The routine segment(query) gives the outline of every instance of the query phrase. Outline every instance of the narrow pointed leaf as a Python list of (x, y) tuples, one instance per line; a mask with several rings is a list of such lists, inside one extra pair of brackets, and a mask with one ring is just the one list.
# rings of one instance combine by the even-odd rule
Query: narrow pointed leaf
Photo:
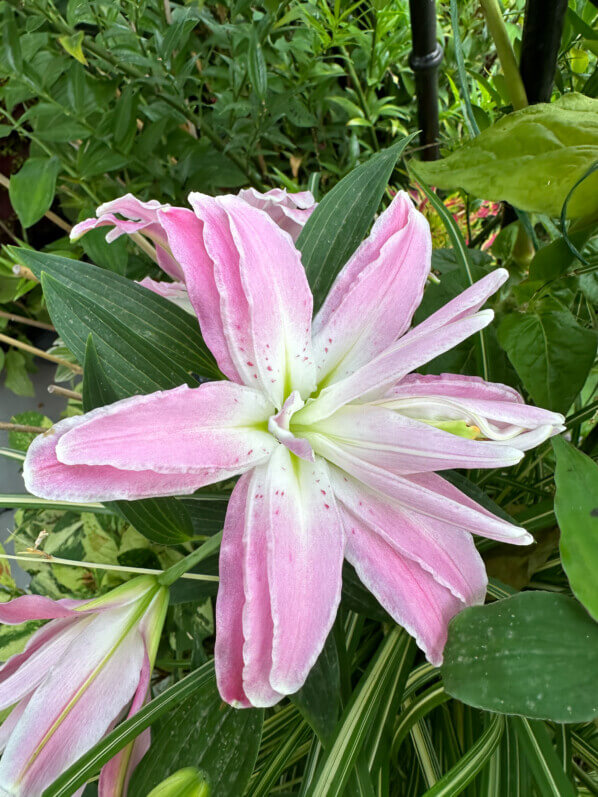
[(525, 756), (542, 797), (574, 797), (577, 793), (573, 785), (565, 773), (554, 748), (547, 729), (544, 723), (536, 720), (531, 720), (525, 717), (512, 717), (507, 720), (515, 730)]
[(219, 379), (221, 375), (201, 336), (197, 322), (187, 313), (172, 303), (125, 278), (104, 269), (68, 258), (12, 247), (12, 254), (40, 279), (42, 272), (52, 280), (54, 306), (50, 313), (59, 333), (78, 360), (82, 364), (88, 335), (93, 332), (97, 348), (105, 363), (108, 377), (118, 389), (121, 396), (175, 386), (193, 380), (189, 375), (194, 373), (209, 379)]

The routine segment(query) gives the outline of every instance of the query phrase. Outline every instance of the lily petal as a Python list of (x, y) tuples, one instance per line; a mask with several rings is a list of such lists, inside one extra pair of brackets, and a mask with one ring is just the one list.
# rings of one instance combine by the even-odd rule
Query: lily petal
[(276, 690), (285, 694), (293, 693), (301, 687), (320, 653), (333, 623), (340, 600), (344, 544), (341, 521), (331, 485), (327, 463), (318, 457), (314, 463), (295, 458), (285, 447), (279, 446), (268, 465), (267, 499), (269, 504), (268, 522), (266, 532), (268, 543), (268, 575), (274, 628), (271, 683)]
[(412, 635), (430, 663), (439, 666), (442, 662), (442, 653), (446, 642), (448, 625), (451, 618), (466, 606), (448, 590), (441, 586), (432, 576), (413, 561), (402, 556), (379, 535), (372, 531), (344, 509), (342, 515), (347, 538), (346, 557), (354, 567), (360, 579), (392, 617)]
[(400, 555), (416, 563), (466, 605), (482, 603), (486, 594), (487, 578), (483, 561), (474, 544), (471, 534), (441, 521), (406, 509), (395, 502), (378, 494), (335, 468), (331, 468), (332, 485), (336, 496), (343, 508), (359, 521), (360, 526), (378, 535)]
[(30, 797), (37, 797), (69, 766), (103, 736), (132, 698), (138, 685), (143, 661), (143, 642), (138, 632), (131, 632), (118, 644), (119, 636), (128, 622), (127, 608), (96, 615), (60, 659), (61, 667), (54, 667), (32, 697), (11, 736), (0, 762), (0, 782), (15, 794)]
[(295, 416), (296, 423), (305, 424), (312, 424), (330, 415), (343, 405), (358, 399), (377, 398), (376, 392), (382, 390), (417, 368), (460, 343), (489, 324), (494, 316), (493, 310), (485, 310), (470, 316), (466, 316), (446, 325), (440, 335), (435, 327), (424, 333), (420, 334), (417, 327), (352, 374), (324, 388), (318, 397), (309, 402)]
[(428, 222), (415, 208), (405, 192), (400, 192), (376, 221), (369, 236), (360, 246), (337, 277), (324, 304), (314, 320), (313, 327), (315, 356), (318, 368), (318, 382), (334, 382), (350, 374), (382, 352), (408, 329), (414, 312), (421, 301), (431, 262), (431, 239)]
[(160, 495), (188, 494), (201, 486), (238, 474), (266, 459), (276, 443), (268, 433), (258, 428), (259, 423), (264, 426), (273, 408), (258, 392), (232, 383), (215, 381), (193, 389), (186, 386), (123, 400), (78, 417), (66, 419), (34, 440), (23, 465), (26, 487), (36, 495), (67, 498), (75, 501), (128, 499)]
[(219, 586), (216, 604), (216, 627), (215, 660), (216, 677), (219, 693), (226, 702), (239, 708), (251, 706), (243, 686), (243, 635), (242, 616), (245, 599), (243, 580), (244, 560), (243, 536), (248, 492), (252, 476), (248, 473), (241, 477), (235, 486), (228, 503), (219, 560)]
[(377, 492), (393, 499), (403, 508), (447, 523), (471, 533), (508, 543), (524, 545), (533, 542), (533, 537), (526, 531), (490, 513), (445, 480), (433, 473), (424, 473), (399, 476), (362, 460), (338, 446), (327, 437), (313, 434), (309, 437), (316, 452)]
[(498, 268), (483, 277), (416, 326), (409, 334), (413, 335), (427, 333), (433, 330), (439, 330), (448, 324), (476, 313), (495, 292), (509, 279), (509, 272), (503, 268)]
[[(332, 437), (336, 445), (358, 457), (379, 467), (401, 475), (454, 468), (488, 468), (510, 466), (519, 462), (523, 456), (520, 450), (496, 443), (466, 439), (405, 416), (387, 407), (393, 405), (350, 404), (340, 408), (331, 416), (308, 427), (319, 434)], [(306, 439), (310, 440), (310, 433), (305, 432)]]
[[(119, 797), (127, 794), (128, 784), (135, 768), (150, 747), (151, 739), (151, 730), (147, 728), (135, 738), (135, 740), (111, 759), (101, 769), (98, 787), (98, 797)], [(131, 705), (126, 718), (131, 717), (141, 709), (148, 697), (150, 684), (151, 668), (147, 650), (144, 650), (144, 657), (138, 685)]]
[[(231, 356), (229, 349), (229, 342), (223, 327), (224, 320), (220, 311), (221, 297), (215, 278), (213, 257), (214, 247), (218, 242), (217, 234), (223, 226), (225, 238), (227, 233), (225, 219), (215, 219), (211, 216), (198, 217), (194, 212), (183, 208), (167, 208), (160, 213), (159, 218), (167, 236), (170, 248), (181, 267), (191, 303), (197, 315), (204, 340), (212, 352), (222, 372), (233, 381), (242, 382), (240, 374)], [(204, 227), (209, 221), (211, 226), (207, 232), (210, 251), (204, 241)], [(232, 256), (234, 261), (234, 253), (225, 251), (223, 257)]]
[(228, 195), (216, 199), (227, 215), (231, 232), (239, 258), (239, 274), (248, 305), (256, 367), (263, 387), (277, 408), (281, 408), (285, 398), (293, 388), (305, 399), (315, 387), (315, 369), (311, 347), (312, 296), (301, 261), (299, 253), (288, 234), (283, 231), (264, 213), (253, 208), (239, 198)]
[(485, 437), (503, 445), (510, 445), (522, 451), (537, 445), (551, 435), (563, 430), (564, 417), (560, 414), (525, 404), (521, 396), (514, 390), (504, 385), (488, 383), (478, 377), (444, 374), (439, 376), (411, 374), (395, 385), (379, 403), (409, 417), (434, 420), (464, 420), (469, 424), (478, 426)]
[(279, 227), (290, 234), (293, 240), (296, 241), (306, 222), (317, 205), (312, 193), (309, 191), (290, 193), (283, 189), (276, 188), (262, 193), (253, 188), (240, 190), (238, 196), (250, 205), (266, 212)]
[(89, 620), (80, 619), (75, 622), (67, 620), (59, 621), (49, 624), (53, 628), (43, 627), (30, 642), (29, 649), (9, 659), (0, 671), (0, 710), (7, 708), (31, 693), (46, 677), (56, 661), (60, 659)]
[(82, 600), (64, 599), (56, 601), (41, 595), (24, 595), (9, 601), (0, 604), (0, 623), (11, 625), (19, 624), (31, 620), (39, 620), (76, 617), (77, 613), (73, 609), (86, 603)]
[(155, 244), (158, 263), (163, 270), (174, 279), (181, 280), (183, 276), (181, 268), (169, 249), (166, 235), (159, 220), (158, 215), (160, 211), (170, 207), (155, 200), (144, 202), (140, 200), (130, 193), (99, 206), (96, 211), (97, 219), (87, 219), (73, 227), (70, 234), (70, 240), (76, 240), (90, 230), (103, 226), (112, 226), (106, 237), (107, 242), (112, 242), (122, 235), (139, 233), (147, 237)]
[(276, 690), (271, 682), (273, 636), (274, 631), (269, 580), (267, 527), (270, 521), (268, 482), (268, 466), (261, 466), (252, 472), (247, 498), (243, 539), (243, 580), (245, 599), (242, 615), (242, 624), (244, 640), (243, 653), (243, 687), (248, 699), (254, 707), (267, 707), (274, 705), (283, 697), (283, 693)]

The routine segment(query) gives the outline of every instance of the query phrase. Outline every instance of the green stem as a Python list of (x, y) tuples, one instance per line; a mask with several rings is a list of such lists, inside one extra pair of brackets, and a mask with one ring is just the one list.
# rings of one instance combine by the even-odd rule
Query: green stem
[(222, 531), (210, 538), (202, 545), (183, 559), (173, 565), (161, 574), (158, 579), (159, 583), (164, 586), (169, 586), (182, 577), (190, 578), (193, 577), (205, 579), (207, 577), (194, 574), (185, 575), (192, 567), (210, 556), (219, 549), (222, 539)]
[(501, 64), (510, 100), (515, 110), (519, 110), (528, 106), (527, 97), (514, 52), (509, 39), (502, 13), (497, 0), (480, 0), (480, 4), (484, 13), (488, 29), (494, 42), (499, 60)]

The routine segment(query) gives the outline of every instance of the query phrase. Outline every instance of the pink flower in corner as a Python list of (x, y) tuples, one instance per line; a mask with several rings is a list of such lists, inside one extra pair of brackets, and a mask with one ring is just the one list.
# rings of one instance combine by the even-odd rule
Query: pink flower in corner
[[(0, 710), (14, 706), (0, 728), (0, 792), (20, 797), (39, 797), (55, 779), (108, 732), (127, 710), (129, 717), (141, 708), (148, 694), (151, 671), (156, 654), (168, 601), (168, 591), (152, 577), (144, 576), (132, 580), (99, 598), (85, 601), (67, 599), (56, 601), (37, 595), (28, 595), (0, 604), (0, 623), (17, 624), (34, 619), (52, 620), (33, 634), (23, 652), (12, 657), (0, 668)], [(103, 767), (99, 782), (99, 797), (118, 797), (125, 794), (130, 774), (149, 746), (149, 731), (145, 731)]]
[(449, 619), (464, 607), (484, 600), (487, 576), (471, 534), (522, 545), (533, 540), (527, 532), (489, 513), (435, 472), (453, 468), (501, 468), (517, 463), (525, 450), (561, 430), (562, 416), (526, 405), (513, 389), (465, 376), (422, 377), (411, 373), (491, 323), (493, 312), (479, 309), (508, 277), (503, 269), (492, 272), (414, 328), (409, 329), (430, 269), (431, 244), (428, 224), (404, 193), (399, 193), (336, 279), (322, 308), (312, 321), (312, 297), (297, 248), (266, 213), (233, 196), (189, 195), (193, 210), (166, 208), (156, 213), (173, 256), (180, 265), (204, 338), (228, 380), (134, 397), (61, 422), (32, 443), (23, 469), (28, 490), (44, 497), (77, 501), (127, 499), (190, 493), (205, 485), (240, 475), (229, 502), (220, 557), (220, 584), (217, 605), (216, 671), (222, 698), (237, 706), (268, 706), (300, 688), (317, 658), (332, 625), (340, 599), (342, 562), (345, 555), (366, 585), (396, 620), (412, 634), (433, 664), (441, 663)]
[[(105, 238), (109, 243), (124, 234), (141, 234), (154, 245), (156, 262), (174, 282), (157, 281), (147, 277), (140, 281), (140, 285), (176, 304), (189, 313), (194, 313), (185, 285), (185, 273), (171, 252), (166, 233), (160, 219), (160, 212), (169, 209), (170, 205), (153, 200), (142, 202), (131, 193), (102, 205), (97, 208), (96, 218), (89, 218), (75, 225), (70, 234), (70, 240), (75, 241), (90, 230), (105, 226), (111, 227)], [(317, 204), (311, 192), (288, 193), (285, 189), (274, 189), (263, 193), (251, 188), (241, 190), (238, 195), (249, 204), (266, 212), (279, 227), (289, 233), (295, 241)]]

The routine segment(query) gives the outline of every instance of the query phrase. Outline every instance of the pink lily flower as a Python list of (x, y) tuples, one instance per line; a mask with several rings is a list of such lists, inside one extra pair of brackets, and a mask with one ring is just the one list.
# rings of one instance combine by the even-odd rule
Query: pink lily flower
[[(185, 285), (185, 273), (170, 251), (167, 236), (160, 220), (160, 211), (170, 208), (169, 204), (162, 204), (155, 200), (143, 203), (130, 193), (117, 199), (100, 205), (96, 212), (97, 218), (89, 218), (75, 225), (69, 235), (72, 242), (91, 230), (105, 225), (113, 228), (106, 234), (106, 241), (111, 242), (124, 234), (141, 234), (154, 245), (156, 262), (174, 282), (158, 281), (145, 277), (139, 284), (176, 304), (189, 313), (194, 314), (193, 307), (189, 299)], [(289, 193), (284, 189), (274, 189), (263, 193), (252, 188), (241, 190), (238, 195), (249, 204), (263, 210), (296, 241), (303, 227), (317, 205), (311, 191)]]
[[(86, 601), (66, 599), (55, 601), (39, 595), (28, 595), (0, 604), (0, 622), (12, 625), (35, 619), (52, 620), (33, 634), (23, 652), (12, 657), (0, 668), (0, 709), (14, 707), (0, 728), (0, 748), (3, 752), (0, 762), (0, 792), (19, 797), (39, 797), (55, 779), (108, 732), (128, 710), (128, 717), (140, 710), (148, 694), (150, 678), (168, 602), (168, 590), (150, 576), (142, 576), (128, 582), (99, 598)], [(149, 747), (149, 729), (103, 767), (99, 783), (99, 797), (118, 797), (125, 794), (130, 774)]]
[(413, 635), (431, 663), (440, 664), (449, 620), (465, 606), (483, 602), (487, 583), (484, 564), (474, 545), (472, 534), (521, 545), (533, 541), (527, 532), (491, 514), (435, 473), (449, 468), (502, 468), (519, 462), (527, 448), (562, 430), (563, 416), (526, 405), (513, 389), (464, 376), (422, 377), (411, 373), (491, 323), (493, 312), (479, 309), (507, 278), (507, 271), (498, 268), (409, 331), (430, 270), (431, 240), (427, 222), (402, 191), (379, 217), (368, 236), (338, 275), (324, 304), (312, 322), (312, 297), (297, 248), (266, 213), (233, 196), (189, 195), (193, 211), (174, 207), (157, 212), (171, 251), (180, 266), (206, 342), (228, 380), (133, 397), (60, 422), (31, 445), (23, 468), (27, 488), (36, 495), (73, 501), (128, 499), (189, 493), (205, 485), (240, 475), (229, 502), (220, 557), (220, 583), (217, 605), (216, 673), (222, 698), (236, 706), (268, 706), (300, 688), (324, 645), (340, 601), (343, 556), (352, 563), (361, 579), (393, 617)]

